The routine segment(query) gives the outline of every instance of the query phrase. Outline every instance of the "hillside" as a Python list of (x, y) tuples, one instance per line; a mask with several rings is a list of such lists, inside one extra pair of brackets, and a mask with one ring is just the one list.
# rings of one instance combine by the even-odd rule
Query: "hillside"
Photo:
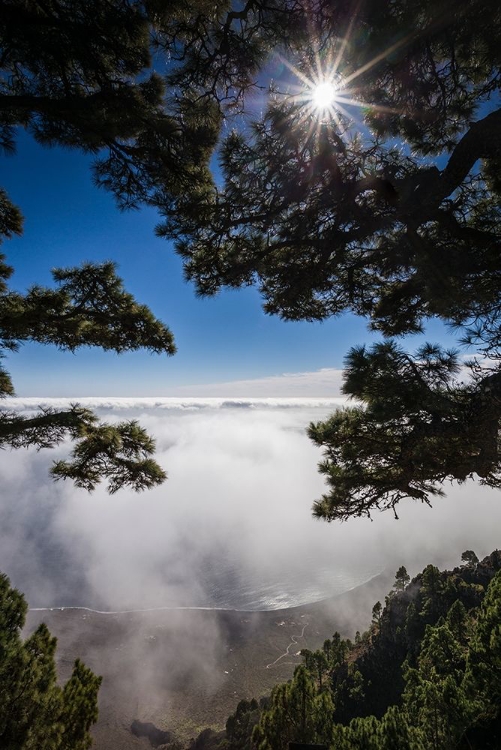
[(299, 651), (304, 648), (317, 649), (336, 629), (346, 637), (369, 619), (373, 601), (385, 594), (392, 577), (383, 573), (362, 586), (328, 600), (291, 609), (263, 612), (241, 612), (222, 610), (163, 610), (116, 614), (102, 614), (80, 609), (29, 610), (25, 633), (31, 632), (43, 620), (58, 639), (57, 656), (59, 677), (67, 679), (75, 658), (79, 657), (96, 673), (104, 677), (99, 696), (99, 720), (93, 730), (95, 750), (109, 750), (150, 747), (148, 740), (135, 737), (129, 730), (133, 721), (150, 722), (161, 729), (173, 732), (185, 743), (206, 727), (223, 728), (227, 718), (241, 700), (268, 693), (278, 683), (291, 678), (295, 667), (301, 662)]
[(373, 606), (371, 627), (350, 641), (337, 632), (316, 651), (302, 650), (303, 663), (296, 668), (292, 680), (275, 687), (267, 700), (240, 703), (235, 714), (229, 717), (225, 731), (218, 734), (205, 730), (191, 746), (191, 750), (252, 750), (287, 750), (289, 742), (316, 743), (340, 750), (497, 750), (501, 745), (501, 554), (498, 550), (480, 562), (470, 549), (462, 555), (463, 565), (451, 571), (442, 571), (430, 564), (411, 581), (404, 567), (400, 568), (383, 607), (379, 601)]

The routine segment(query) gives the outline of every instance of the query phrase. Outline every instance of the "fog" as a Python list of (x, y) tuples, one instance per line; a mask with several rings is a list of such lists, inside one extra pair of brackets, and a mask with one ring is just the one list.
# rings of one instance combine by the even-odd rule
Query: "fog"
[[(52, 460), (66, 454), (67, 445), (52, 451), (4, 451), (0, 457), (3, 486), (0, 502), (0, 568), (27, 597), (31, 607), (84, 606), (102, 610), (122, 610), (163, 607), (216, 607), (240, 609), (274, 609), (321, 599), (353, 587), (384, 570), (395, 570), (403, 563), (413, 574), (429, 562), (448, 567), (459, 563), (461, 552), (473, 548), (480, 557), (499, 546), (501, 507), (498, 493), (472, 483), (446, 487), (447, 497), (436, 499), (433, 509), (410, 500), (400, 504), (398, 522), (389, 512), (340, 524), (327, 524), (311, 518), (311, 504), (323, 492), (323, 481), (315, 467), (321, 455), (304, 434), (309, 421), (324, 418), (337, 404), (336, 400), (246, 400), (227, 402), (223, 400), (93, 400), (92, 404), (106, 420), (136, 418), (157, 438), (158, 460), (170, 475), (166, 484), (143, 494), (125, 491), (109, 497), (102, 486), (90, 495), (66, 482), (52, 483), (47, 474)], [(34, 404), (21, 401), (18, 406), (29, 408)]]
[[(499, 494), (473, 484), (448, 488), (448, 497), (436, 500), (433, 509), (411, 501), (401, 503), (398, 522), (389, 512), (341, 524), (327, 524), (311, 518), (311, 505), (324, 489), (316, 467), (321, 455), (304, 434), (307, 423), (326, 417), (341, 400), (81, 399), (108, 421), (136, 418), (156, 437), (159, 461), (170, 476), (160, 488), (140, 494), (124, 491), (110, 497), (102, 486), (90, 495), (67, 482), (53, 483), (48, 476), (51, 461), (67, 454), (69, 445), (52, 450), (3, 452), (0, 456), (3, 489), (0, 501), (0, 568), (26, 596), (31, 608), (26, 633), (43, 620), (58, 639), (57, 655), (60, 678), (67, 679), (73, 660), (78, 656), (103, 679), (99, 697), (100, 718), (93, 732), (96, 750), (141, 746), (129, 732), (132, 720), (148, 721), (188, 739), (209, 723), (222, 726), (240, 699), (267, 694), (275, 683), (289, 679), (300, 657), (289, 653), (290, 644), (315, 649), (336, 630), (349, 637), (367, 627), (373, 602), (383, 598), (400, 564), (414, 574), (430, 561), (447, 568), (458, 564), (463, 550), (473, 548), (481, 558), (498, 546), (501, 511)], [(282, 608), (319, 601), (357, 586), (383, 571), (390, 574), (373, 579), (370, 585), (316, 606), (286, 611)], [(18, 400), (11, 406), (32, 411), (35, 400)], [(99, 614), (78, 608), (129, 614)], [(231, 613), (214, 608), (257, 611)], [(64, 406), (67, 401), (51, 400), (50, 405)]]

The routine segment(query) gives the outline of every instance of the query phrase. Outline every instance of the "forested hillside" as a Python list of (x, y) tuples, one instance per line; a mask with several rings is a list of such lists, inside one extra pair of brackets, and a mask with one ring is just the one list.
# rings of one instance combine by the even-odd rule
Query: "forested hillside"
[(297, 667), (292, 680), (275, 688), (269, 698), (241, 702), (221, 733), (206, 729), (191, 743), (190, 750), (217, 748), (228, 750), (286, 750), (289, 742), (320, 743), (338, 750), (411, 750), (469, 748), (486, 750), (501, 747), (501, 552), (496, 551), (479, 563), (473, 551), (463, 553), (461, 567), (443, 573), (431, 564), (411, 581), (404, 567), (397, 571), (394, 585), (383, 604), (374, 604), (372, 622), (366, 632), (355, 634), (354, 641), (343, 640), (337, 632), (317, 652), (303, 651), (303, 664)]

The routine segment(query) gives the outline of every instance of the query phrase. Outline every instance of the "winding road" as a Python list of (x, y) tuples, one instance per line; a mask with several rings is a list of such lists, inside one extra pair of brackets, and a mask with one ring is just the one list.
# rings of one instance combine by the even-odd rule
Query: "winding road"
[(297, 639), (302, 638), (307, 627), (308, 623), (303, 626), (301, 634), (297, 635), (291, 635), (291, 641), (287, 647), (285, 652), (279, 656), (276, 660), (269, 664), (267, 664), (265, 668), (268, 669), (275, 665), (284, 658), (290, 655), (290, 650), (294, 645), (298, 645)]

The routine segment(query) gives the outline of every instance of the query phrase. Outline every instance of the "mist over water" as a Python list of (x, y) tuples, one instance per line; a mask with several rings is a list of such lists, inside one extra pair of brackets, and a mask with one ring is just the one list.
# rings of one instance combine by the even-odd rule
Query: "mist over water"
[[(52, 460), (66, 454), (67, 445), (52, 451), (17, 451), (0, 454), (3, 487), (0, 500), (0, 569), (23, 591), (32, 607), (85, 606), (102, 610), (135, 609), (154, 607), (215, 607), (237, 609), (274, 609), (302, 604), (346, 591), (385, 569), (395, 570), (403, 563), (412, 574), (430, 562), (449, 567), (458, 564), (462, 550), (474, 549), (480, 557), (499, 547), (501, 505), (499, 493), (471, 484), (450, 487), (446, 498), (436, 500), (432, 509), (412, 501), (401, 503), (397, 522), (389, 512), (343, 524), (327, 524), (311, 519), (311, 504), (323, 492), (323, 481), (315, 466), (322, 455), (308, 440), (304, 431), (309, 422), (325, 418), (340, 403), (340, 399), (184, 399), (80, 399), (109, 421), (136, 418), (157, 438), (158, 458), (170, 477), (162, 487), (139, 495), (125, 490), (110, 498), (102, 486), (90, 495), (66, 482), (54, 484), (47, 475)], [(23, 399), (16, 404), (29, 410), (39, 400)]]

